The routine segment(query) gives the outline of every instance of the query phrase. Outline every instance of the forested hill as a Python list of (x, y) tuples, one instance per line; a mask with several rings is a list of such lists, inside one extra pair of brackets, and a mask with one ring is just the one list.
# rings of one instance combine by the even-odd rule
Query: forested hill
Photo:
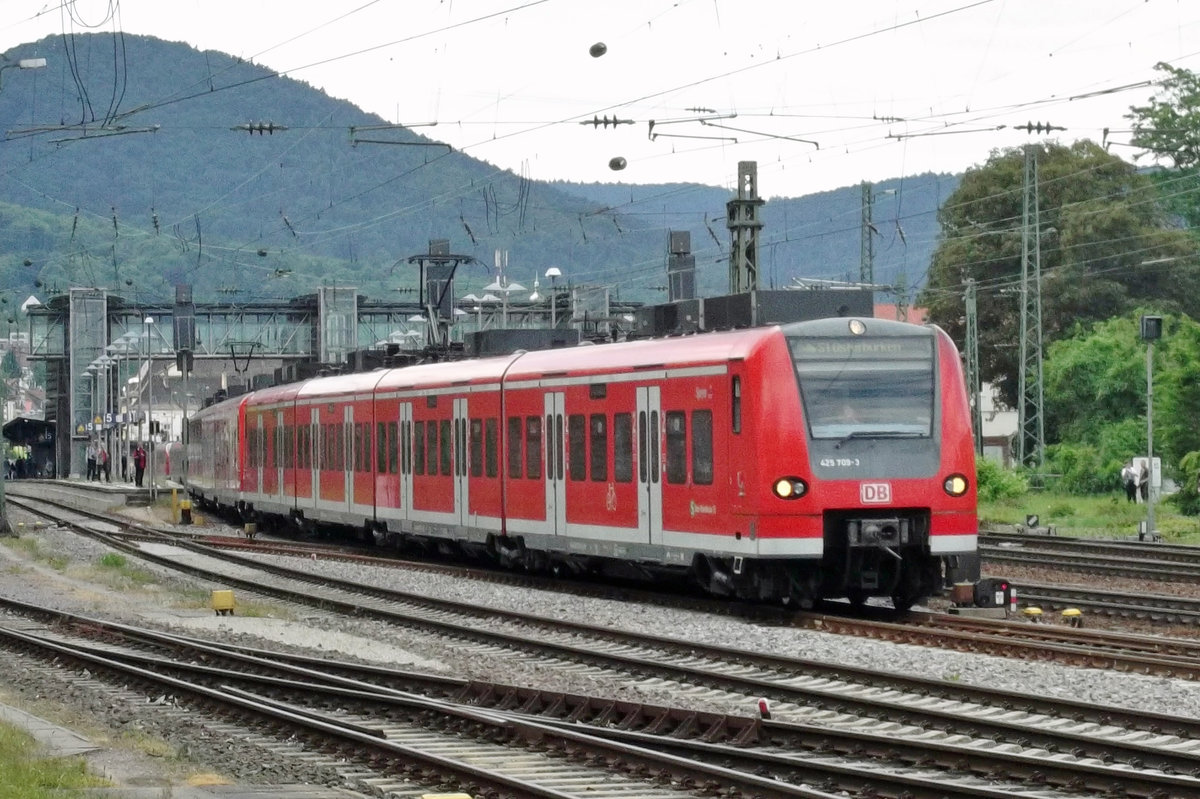
[[(0, 119), (7, 134), (0, 144), (0, 289), (25, 294), (72, 286), (105, 286), (133, 296), (134, 301), (171, 301), (175, 283), (192, 283), (199, 301), (293, 297), (325, 285), (353, 285), (370, 297), (387, 298), (417, 282), (409, 257), (427, 251), (430, 239), (449, 239), (452, 252), (478, 258), (460, 272), (461, 293), (490, 281), (496, 250), (506, 251), (509, 275), (525, 284), (554, 264), (573, 282), (613, 286), (626, 299), (662, 300), (668, 231), (690, 230), (704, 294), (725, 292), (729, 235), (724, 223), (728, 190), (691, 184), (649, 186), (568, 184), (532, 180), (454, 151), (411, 129), (377, 129), (387, 121), (269, 69), (222, 54), (140, 35), (91, 34), (49, 38), (7, 52), (8, 59), (46, 58), (46, 69), (7, 72), (0, 98)], [(765, 285), (785, 286), (797, 278), (858, 279), (863, 194), (856, 186), (794, 199), (769, 199), (762, 210), (760, 279)], [(922, 283), (937, 236), (936, 209), (958, 184), (953, 176), (923, 175), (873, 184), (876, 282)]]

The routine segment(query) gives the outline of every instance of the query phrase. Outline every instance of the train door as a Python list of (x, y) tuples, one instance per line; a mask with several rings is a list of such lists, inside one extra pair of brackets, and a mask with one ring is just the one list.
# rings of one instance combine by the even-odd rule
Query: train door
[(355, 474), (354, 429), (354, 406), (348, 402), (344, 408), (341, 440), (342, 450), (343, 476), (343, 499), (341, 503), (341, 509), (349, 512), (353, 503)]
[(563, 536), (566, 532), (566, 492), (564, 436), (565, 394), (561, 392), (548, 392), (544, 397), (544, 412), (545, 416), (544, 439), (546, 443), (545, 473), (546, 519), (552, 533)]
[(460, 525), (467, 525), (469, 520), (469, 461), (467, 456), (468, 450), (469, 420), (467, 408), (468, 404), (467, 397), (453, 399), (454, 460), (453, 469), (454, 493), (454, 517)]
[(637, 388), (638, 479), (639, 483), (638, 516), (639, 532), (648, 543), (662, 544), (662, 495), (661, 472), (661, 409), (660, 386), (644, 386)]
[(251, 438), (252, 458), (251, 462), (255, 465), (254, 486), (254, 493), (264, 493), (265, 445), (265, 439), (266, 429), (264, 425), (265, 413), (254, 413), (254, 432)]
[(399, 428), (399, 440), (400, 502), (406, 518), (411, 518), (411, 511), (413, 507), (412, 435), (413, 411), (413, 406), (411, 402), (404, 402), (400, 404)]
[(309, 463), (312, 488), (311, 493), (311, 506), (314, 508), (318, 507), (321, 492), (320, 473), (324, 456), (324, 430), (320, 422), (319, 407), (314, 405), (310, 407), (310, 427), (309, 446), (310, 454)]
[(274, 456), (273, 465), (275, 476), (275, 494), (278, 499), (282, 500), (285, 494), (284, 477), (284, 472), (288, 457), (285, 447), (286, 443), (286, 431), (284, 419), (284, 410), (276, 410), (275, 415), (274, 442)]

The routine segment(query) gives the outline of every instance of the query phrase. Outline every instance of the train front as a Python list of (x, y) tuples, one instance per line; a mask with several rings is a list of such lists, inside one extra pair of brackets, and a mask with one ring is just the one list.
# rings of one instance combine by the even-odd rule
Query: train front
[[(820, 580), (820, 597), (847, 597), (856, 604), (870, 597), (888, 597), (901, 609), (938, 592), (945, 585), (947, 568), (956, 558), (974, 556), (977, 540), (975, 465), (969, 411), (958, 350), (940, 328), (875, 319), (841, 318), (787, 325), (783, 328), (800, 392), (808, 459), (801, 469), (809, 478), (800, 503), (812, 524), (819, 512), (823, 543), (820, 572), (807, 578)], [(784, 484), (776, 493), (793, 490)]]

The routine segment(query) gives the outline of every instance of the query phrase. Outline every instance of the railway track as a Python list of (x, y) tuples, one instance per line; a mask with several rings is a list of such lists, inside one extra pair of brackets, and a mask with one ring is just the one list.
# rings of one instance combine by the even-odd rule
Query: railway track
[[(462, 656), (527, 657), (532, 653), (550, 663), (580, 664), (601, 673), (621, 672), (630, 681), (645, 681), (680, 692), (701, 691), (707, 703), (746, 707), (759, 695), (776, 702), (773, 721), (843, 731), (875, 725), (880, 737), (907, 741), (918, 748), (929, 744), (948, 744), (963, 738), (1013, 755), (1013, 744), (1030, 757), (1073, 758), (1086, 766), (1112, 764), (1135, 770), (1153, 769), (1171, 776), (1194, 774), (1200, 762), (1200, 731), (1195, 722), (1031, 695), (990, 690), (863, 669), (855, 669), (634, 634), (479, 608), (320, 579), (263, 562), (240, 564), (256, 573), (242, 586), (333, 610), (378, 618), (454, 638)], [(166, 564), (227, 583), (244, 579), (216, 569), (217, 554), (182, 541), (171, 549), (189, 548), (192, 554), (163, 559)], [(158, 559), (154, 546), (114, 542), (137, 556)], [(284, 582), (295, 580), (300, 586), (286, 589)], [(266, 580), (263, 570), (278, 576)]]
[[(889, 641), (995, 655), (1200, 680), (1200, 649), (1177, 640), (1169, 649), (1165, 643), (1155, 648), (1142, 637), (1110, 632), (1083, 631), (1055, 625), (1036, 625), (1015, 621), (982, 620), (937, 613), (910, 612), (902, 615), (883, 608), (859, 608), (859, 614), (798, 612), (776, 607), (750, 605), (627, 588), (559, 580), (518, 573), (368, 556), (340, 547), (260, 540), (252, 541), (224, 536), (187, 536), (127, 522), (110, 514), (83, 510), (41, 497), (37, 501), (102, 523), (104, 532), (129, 543), (131, 554), (143, 554), (140, 543), (174, 545), (211, 557), (223, 557), (252, 569), (272, 569), (263, 559), (273, 555), (291, 557), (291, 563), (310, 557), (442, 573), (533, 588), (580, 593), (739, 616), (753, 623), (794, 626)], [(1088, 604), (1079, 589), (1060, 588), (1057, 601), (1063, 606), (1084, 606), (1103, 613), (1104, 603)], [(1032, 594), (1034, 600), (1055, 608), (1045, 592)], [(254, 591), (259, 582), (252, 576), (239, 584)], [(294, 566), (280, 566), (280, 575), (299, 575)], [(238, 585), (232, 576), (199, 575)], [(354, 585), (350, 590), (371, 593), (371, 588)], [(125, 524), (127, 530), (116, 530), (112, 524)], [(1020, 591), (1028, 602), (1027, 586)], [(30, 498), (16, 498), (18, 504)]]
[[(695, 712), (688, 709), (618, 703), (606, 698), (543, 693), (527, 688), (431, 677), (374, 667), (228, 646), (7, 602), (8, 612), (54, 624), (38, 630), (9, 618), (0, 625), (0, 638), (8, 647), (41, 652), (87, 669), (198, 700), (208, 711), (264, 719), (282, 735), (300, 735), (316, 749), (355, 760), (354, 781), (379, 792), (399, 792), (395, 776), (362, 773), (364, 759), (378, 772), (378, 753), (402, 754), (412, 763), (429, 763), (432, 751), (455, 761), (449, 773), (499, 791), (498, 785), (588, 785), (588, 797), (665, 797), (707, 795), (718, 788), (723, 796), (830, 796), (839, 791), (862, 795), (918, 798), (1094, 795), (1102, 791), (1111, 796), (1200, 795), (1200, 781), (1193, 775), (1130, 771), (1127, 766), (1066, 759), (1052, 752), (1039, 758), (1004, 747), (932, 741), (908, 742), (877, 732)], [(1000, 774), (1013, 785), (999, 785)], [(691, 784), (699, 793), (680, 789)]]

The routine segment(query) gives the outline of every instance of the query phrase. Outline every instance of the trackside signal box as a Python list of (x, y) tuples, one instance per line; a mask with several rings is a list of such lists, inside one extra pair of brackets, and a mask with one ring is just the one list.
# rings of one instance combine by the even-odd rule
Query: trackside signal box
[(976, 607), (985, 608), (1003, 608), (1010, 611), (1015, 611), (1016, 601), (1016, 590), (1010, 581), (1004, 578), (985, 578), (980, 580), (975, 584), (974, 603)]

